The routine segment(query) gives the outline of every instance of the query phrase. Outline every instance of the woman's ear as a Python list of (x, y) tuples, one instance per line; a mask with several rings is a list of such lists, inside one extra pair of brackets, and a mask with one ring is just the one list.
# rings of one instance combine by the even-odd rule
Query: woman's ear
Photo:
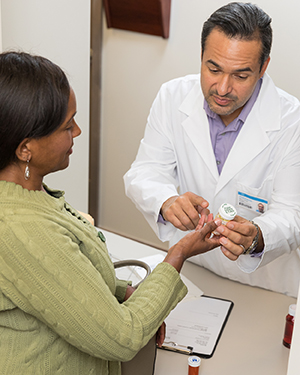
[(16, 150), (16, 152), (15, 152), (18, 159), (19, 160), (25, 162), (31, 159), (30, 143), (30, 139), (29, 138), (25, 138), (19, 145)]

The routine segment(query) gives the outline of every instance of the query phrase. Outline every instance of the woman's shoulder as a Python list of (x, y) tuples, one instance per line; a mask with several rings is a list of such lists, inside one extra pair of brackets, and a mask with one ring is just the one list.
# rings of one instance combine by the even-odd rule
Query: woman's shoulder
[(64, 192), (49, 189), (46, 191), (32, 190), (28, 190), (17, 184), (12, 182), (0, 181), (0, 201), (1, 211), (10, 210), (21, 210), (25, 208), (29, 212), (42, 209), (61, 208), (65, 205)]

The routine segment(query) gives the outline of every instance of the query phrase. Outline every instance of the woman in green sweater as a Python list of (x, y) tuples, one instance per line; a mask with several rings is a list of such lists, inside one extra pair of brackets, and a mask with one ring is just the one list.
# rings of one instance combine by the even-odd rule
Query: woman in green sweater
[[(198, 228), (170, 249), (165, 259), (135, 291), (126, 282), (116, 279), (113, 265), (107, 251), (104, 237), (83, 217), (64, 200), (63, 192), (51, 190), (43, 184), (44, 175), (67, 168), (72, 153), (73, 139), (82, 133), (75, 120), (76, 110), (76, 99), (65, 75), (59, 67), (44, 58), (23, 53), (11, 52), (0, 54), (0, 374), (15, 375), (31, 375), (56, 374), (69, 375), (105, 374), (116, 375), (121, 373), (120, 361), (130, 361), (154, 335), (170, 312), (185, 295), (187, 290), (179, 275), (183, 262), (191, 256), (205, 252), (219, 246), (219, 237), (209, 237), (219, 222), (210, 221), (205, 225), (207, 210), (203, 211)], [(158, 339), (159, 346), (163, 340), (163, 333)]]

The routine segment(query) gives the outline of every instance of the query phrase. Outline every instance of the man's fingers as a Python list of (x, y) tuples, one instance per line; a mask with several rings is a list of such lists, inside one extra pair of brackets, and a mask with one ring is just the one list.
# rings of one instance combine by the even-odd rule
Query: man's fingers
[(238, 255), (237, 257), (236, 255), (232, 253), (223, 246), (219, 247), (221, 248), (221, 250), (225, 256), (229, 259), (233, 261), (236, 261), (238, 259)]
[(172, 207), (170, 207), (168, 211), (165, 212), (164, 216), (166, 220), (170, 221), (173, 225), (182, 230), (191, 230), (195, 229), (199, 221), (199, 215), (196, 209), (192, 206), (190, 202), (184, 202), (180, 200), (173, 203)]
[[(195, 229), (191, 226), (193, 225), (189, 225), (192, 227), (190, 228), (182, 222), (183, 220), (183, 215), (181, 219), (181, 220), (174, 215), (173, 217), (168, 220), (171, 223), (177, 228), (183, 231), (184, 231)], [(189, 222), (191, 223), (190, 220)]]
[(186, 192), (188, 193), (185, 193), (189, 198), (194, 207), (200, 206), (199, 207), (202, 209), (206, 209), (209, 205), (208, 201), (206, 200), (202, 197), (191, 192)]
[(161, 210), (162, 215), (165, 220), (170, 222), (177, 228), (185, 231), (188, 230), (192, 230), (196, 228), (199, 222), (199, 214), (204, 217), (201, 222), (202, 227), (206, 221), (208, 216), (210, 212), (207, 208), (208, 202), (201, 197), (191, 192), (187, 192), (179, 196), (170, 197), (168, 200), (163, 203)]
[(234, 255), (238, 257), (243, 253), (243, 248), (247, 250), (252, 243), (257, 231), (254, 225), (250, 222), (240, 217), (237, 217), (237, 223), (235, 220), (228, 223), (226, 226), (222, 225), (216, 229), (223, 236), (220, 240), (221, 244), (229, 251)]

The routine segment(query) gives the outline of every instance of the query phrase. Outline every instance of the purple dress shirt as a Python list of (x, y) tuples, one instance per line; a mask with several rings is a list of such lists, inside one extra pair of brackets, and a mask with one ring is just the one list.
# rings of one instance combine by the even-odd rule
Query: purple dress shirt
[(207, 115), (208, 120), (210, 129), (210, 133), (212, 145), (214, 152), (219, 173), (220, 175), (223, 168), (224, 164), (231, 149), (242, 127), (254, 104), (258, 96), (261, 87), (262, 79), (260, 79), (257, 84), (252, 95), (245, 105), (238, 117), (226, 126), (218, 115), (211, 111), (205, 98), (203, 107)]
[[(238, 117), (226, 126), (218, 115), (211, 111), (206, 100), (204, 98), (204, 105), (203, 107), (206, 112), (209, 124), (211, 140), (216, 160), (216, 162), (219, 174), (221, 174), (224, 165), (228, 155), (239, 133), (257, 98), (261, 87), (262, 79), (260, 79), (257, 83), (252, 95), (245, 105)], [(263, 253), (263, 251), (259, 253), (255, 253), (251, 254), (251, 257), (260, 257)]]

